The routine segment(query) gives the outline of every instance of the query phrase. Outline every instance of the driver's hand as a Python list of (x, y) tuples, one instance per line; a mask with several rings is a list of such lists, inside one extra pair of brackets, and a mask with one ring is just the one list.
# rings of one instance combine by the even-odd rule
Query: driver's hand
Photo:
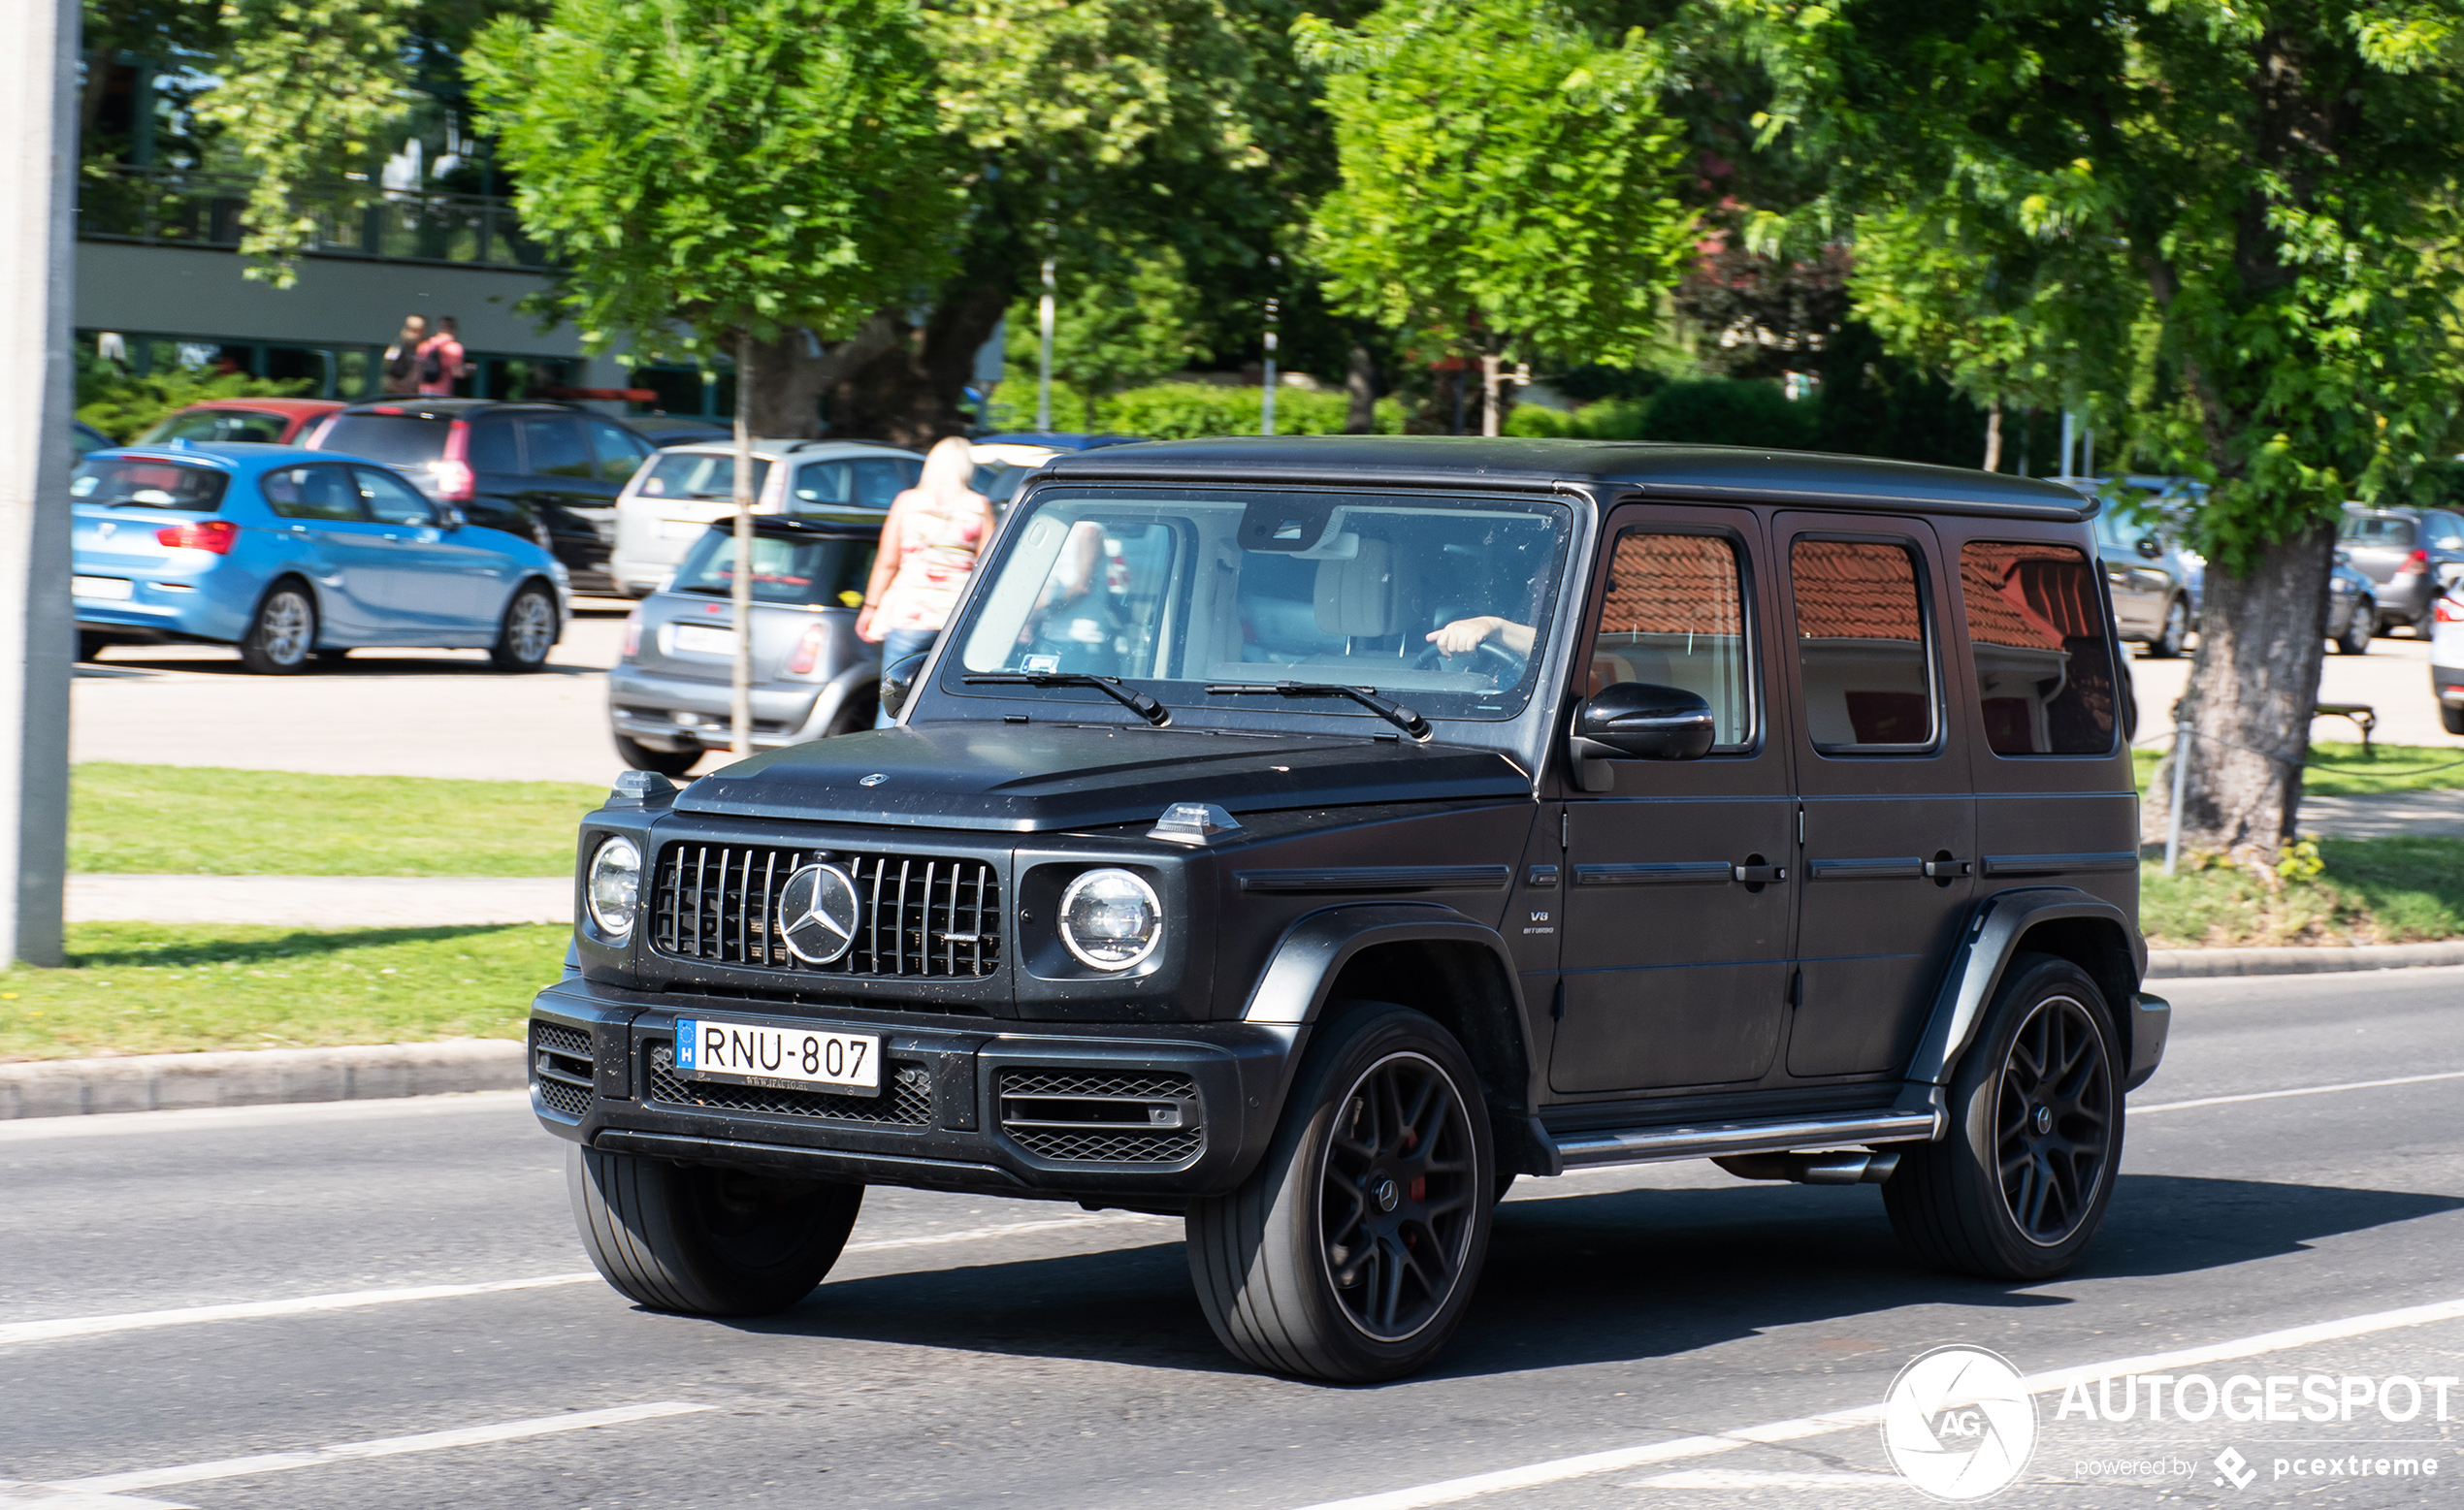
[(1495, 616), (1475, 616), (1455, 621), (1428, 633), (1424, 638), (1445, 656), (1456, 657), (1470, 654), (1501, 628), (1506, 621)]

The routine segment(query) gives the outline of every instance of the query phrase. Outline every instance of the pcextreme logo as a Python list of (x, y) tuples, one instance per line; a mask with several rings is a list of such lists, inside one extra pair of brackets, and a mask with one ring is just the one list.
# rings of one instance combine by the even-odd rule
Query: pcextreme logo
[(1979, 1500), (2010, 1485), (2025, 1469), (2035, 1447), (2038, 1426), (2034, 1400), (2018, 1370), (1995, 1353), (1966, 1345), (1944, 1345), (1918, 1356), (1897, 1375), (1884, 1401), (1883, 1441), (1892, 1463), (1914, 1488), (1934, 1498), (1951, 1501)]

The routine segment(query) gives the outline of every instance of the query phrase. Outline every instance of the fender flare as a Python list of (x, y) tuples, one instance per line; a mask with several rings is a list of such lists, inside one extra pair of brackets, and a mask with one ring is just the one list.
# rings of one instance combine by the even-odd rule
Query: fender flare
[[(2145, 969), (2145, 946), (2130, 917), (2116, 905), (2070, 886), (2014, 889), (1986, 898), (1969, 922), (1938, 992), (1935, 1004), (1905, 1075), (1910, 1090), (1922, 1094), (1927, 1088), (1947, 1086), (2024, 935), (2035, 924), (2061, 918), (2086, 918), (2111, 923), (2131, 953), (2134, 989)], [(2126, 1015), (2131, 1005), (2126, 1001), (2113, 1005)]]

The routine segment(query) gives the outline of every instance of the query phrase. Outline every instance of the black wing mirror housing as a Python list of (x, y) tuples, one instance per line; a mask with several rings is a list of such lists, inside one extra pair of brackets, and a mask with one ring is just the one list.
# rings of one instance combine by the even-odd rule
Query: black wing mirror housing
[(2136, 545), (2137, 553), (2143, 558), (2153, 561), (2159, 559), (2164, 552), (2160, 543), (2154, 536), (2140, 538)]
[(457, 530), (465, 527), (468, 521), (462, 509), (450, 502), (437, 506), (438, 528), (448, 531)]
[(1702, 757), (1716, 741), (1717, 725), (1712, 709), (1703, 697), (1685, 690), (1645, 683), (1615, 683), (1579, 704), (1574, 715), (1570, 745), (1576, 761), (1576, 785), (1585, 791), (1605, 791), (1613, 787), (1613, 775), (1606, 762), (1615, 758), (1687, 760)]
[(893, 718), (901, 712), (912, 694), (913, 683), (922, 670), (929, 652), (920, 650), (884, 666), (881, 682), (881, 707)]

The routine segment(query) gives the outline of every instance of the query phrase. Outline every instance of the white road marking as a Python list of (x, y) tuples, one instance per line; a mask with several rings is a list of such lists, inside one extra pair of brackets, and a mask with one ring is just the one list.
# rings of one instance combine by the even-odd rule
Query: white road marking
[(219, 1479), (249, 1476), (325, 1464), (478, 1445), (713, 1410), (713, 1405), (666, 1401), (535, 1418), (493, 1425), (339, 1444), (308, 1450), (268, 1454), (155, 1469), (56, 1481), (46, 1487), (109, 1494)]
[[(0, 1346), (178, 1326), (281, 1317), (413, 1301), (460, 1298), (591, 1283), (602, 1277), (594, 1269), (481, 1283), (400, 1287), (136, 1312), (0, 1324)], [(1173, 1220), (1137, 1213), (1113, 1212), (966, 1229), (848, 1244), (845, 1253), (872, 1253), (978, 1241), (1047, 1232)]]
[(1867, 1472), (1753, 1471), (1749, 1470), (1689, 1469), (1661, 1475), (1618, 1486), (1631, 1489), (1739, 1490), (1789, 1489), (1814, 1489), (1905, 1485), (1905, 1480), (1896, 1474)]
[[(1847, 1410), (1562, 1459), (1309, 1506), (1306, 1510), (1414, 1510), (1621, 1470), (1711, 1456), (1751, 1446), (1801, 1439), (1879, 1424), (1885, 1407), (1877, 1403)], [(2031, 1392), (2060, 1391), (2071, 1383), (2218, 1362), (2403, 1328), (2464, 1319), (2464, 1298), (2422, 1305), (2373, 1313), (2164, 1353), (2074, 1366), (2029, 1376), (2023, 1383)]]
[(2370, 1080), (2292, 1088), (2263, 1092), (2211, 1097), (2178, 1102), (2127, 1107), (2128, 1114), (2133, 1117), (2154, 1113), (2276, 1099), (2459, 1079), (2464, 1079), (2464, 1071), (2453, 1071)]
[(53, 1486), (0, 1479), (0, 1507), (39, 1506), (43, 1510), (196, 1510), (192, 1506), (146, 1497), (115, 1495), (59, 1489)]
[(315, 1124), (528, 1108), (529, 1092), (519, 1090), (456, 1093), (399, 1098), (20, 1118), (0, 1121), (0, 1143), (132, 1135), (209, 1132), (226, 1128), (305, 1123)]

